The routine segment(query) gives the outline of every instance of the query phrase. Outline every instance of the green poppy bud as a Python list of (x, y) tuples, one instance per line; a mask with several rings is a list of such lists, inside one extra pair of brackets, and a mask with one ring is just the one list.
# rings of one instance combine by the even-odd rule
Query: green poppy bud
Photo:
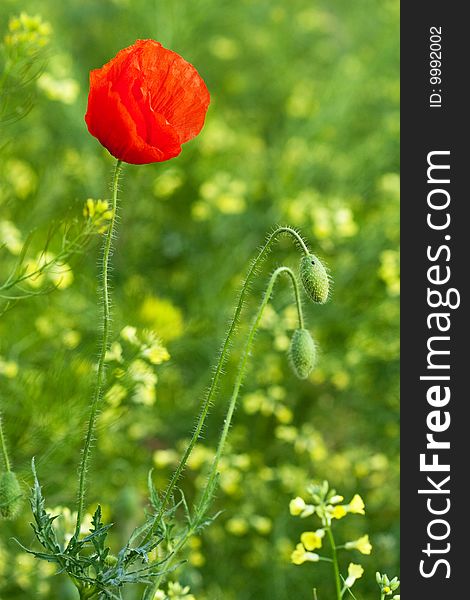
[(306, 379), (314, 368), (316, 361), (316, 346), (309, 331), (305, 329), (297, 329), (293, 334), (289, 350), (290, 361), (294, 372), (299, 379)]
[(315, 255), (311, 254), (306, 256), (303, 256), (300, 262), (300, 277), (305, 290), (308, 296), (313, 302), (323, 304), (328, 300), (330, 287), (330, 279), (327, 270), (319, 259)]
[(118, 562), (118, 558), (114, 555), (112, 554), (108, 554), (105, 559), (105, 562), (106, 566), (111, 567), (115, 566)]
[(16, 476), (12, 471), (5, 471), (0, 476), (0, 516), (5, 519), (14, 519), (18, 513), (20, 508), (22, 495), (20, 485)]

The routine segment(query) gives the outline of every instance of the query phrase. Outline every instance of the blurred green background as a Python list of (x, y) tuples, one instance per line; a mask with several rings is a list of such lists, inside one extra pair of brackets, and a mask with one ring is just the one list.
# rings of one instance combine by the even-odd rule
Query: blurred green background
[[(184, 147), (181, 156), (166, 163), (126, 167), (122, 184), (119, 232), (113, 262), (113, 355), (109, 362), (108, 392), (101, 413), (88, 497), (90, 511), (99, 500), (113, 523), (113, 542), (117, 548), (131, 528), (142, 521), (146, 502), (146, 475), (153, 465), (156, 484), (163, 488), (188, 437), (249, 261), (275, 224), (298, 226), (314, 251), (327, 262), (335, 284), (331, 300), (325, 307), (304, 303), (308, 326), (321, 347), (320, 362), (308, 381), (300, 382), (290, 372), (285, 353), (296, 318), (288, 285), (280, 284), (263, 322), (232, 429), (215, 509), (224, 512), (187, 551), (188, 561), (175, 575), (200, 600), (227, 600), (311, 598), (316, 585), (320, 600), (333, 599), (334, 589), (328, 565), (292, 565), (289, 558), (301, 532), (319, 525), (291, 517), (287, 504), (313, 480), (327, 479), (347, 499), (359, 492), (366, 502), (366, 514), (337, 522), (338, 542), (369, 533), (374, 549), (370, 557), (345, 553), (341, 558), (344, 573), (350, 560), (362, 563), (367, 572), (353, 589), (360, 600), (378, 599), (374, 571), (399, 574), (398, 399), (399, 314), (398, 115), (398, 0), (264, 0), (252, 1), (102, 0), (1, 0), (0, 39), (7, 35), (9, 19), (24, 11), (49, 23), (31, 43), (48, 38), (33, 81), (20, 90), (4, 79), (2, 99), (23, 118), (0, 123), (0, 283), (6, 279), (30, 231), (35, 231), (25, 259), (33, 262), (51, 235), (52, 224), (71, 223), (80, 231), (86, 198), (107, 198), (113, 160), (86, 129), (84, 118), (90, 69), (97, 68), (137, 38), (155, 38), (196, 65), (213, 97), (202, 134)], [(0, 318), (0, 400), (13, 464), (26, 490), (31, 483), (30, 459), (35, 456), (49, 507), (74, 507), (77, 469), (97, 353), (99, 236), (92, 238), (85, 252), (67, 259), (72, 271), (55, 292), (25, 299), (8, 308)], [(28, 505), (16, 522), (0, 522), (0, 599), (75, 599), (65, 576), (54, 576), (50, 566), (20, 552), (11, 537), (32, 544)], [(299, 254), (286, 239), (277, 246), (260, 273), (203, 438), (185, 474), (184, 489), (192, 499), (217, 440), (244, 336), (271, 270), (282, 263), (296, 268)], [(130, 340), (135, 332), (124, 327), (134, 327), (139, 340), (148, 329), (160, 337), (171, 358), (150, 362)], [(60, 231), (52, 235), (47, 251), (59, 252)], [(38, 281), (29, 291), (41, 291), (48, 282)], [(3, 47), (0, 68), (4, 70), (6, 53)]]

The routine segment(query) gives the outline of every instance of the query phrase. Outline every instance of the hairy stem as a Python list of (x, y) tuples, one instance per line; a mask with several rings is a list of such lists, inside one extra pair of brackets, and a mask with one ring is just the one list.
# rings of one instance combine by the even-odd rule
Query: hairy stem
[(6, 441), (3, 428), (3, 424), (1, 412), (0, 413), (0, 439), (1, 449), (6, 470), (7, 472), (11, 471), (11, 464), (9, 458)]
[[(209, 476), (203, 493), (195, 508), (195, 526), (189, 528), (176, 544), (173, 550), (173, 556), (176, 557), (186, 542), (190, 538), (198, 524), (203, 518), (215, 484), (218, 473), (218, 468), (223, 452), (243, 380), (253, 344), (263, 313), (271, 297), (277, 278), (284, 273), (289, 276), (293, 285), (295, 297), (299, 313), (299, 327), (303, 326), (303, 318), (299, 298), (297, 280), (292, 270), (287, 267), (279, 267), (272, 274), (247, 339), (239, 365), (237, 375), (224, 422), (223, 428)], [(143, 600), (150, 600), (158, 589), (164, 575), (160, 575), (143, 596)], [(171, 558), (167, 563), (168, 569), (173, 562)]]
[(105, 357), (108, 346), (110, 323), (109, 264), (116, 220), (119, 175), (122, 167), (122, 162), (118, 160), (115, 167), (112, 184), (112, 216), (104, 243), (102, 261), (101, 281), (103, 298), (102, 331), (95, 388), (91, 404), (88, 425), (79, 470), (78, 497), (76, 527), (74, 537), (78, 540), (83, 514), (86, 486), (86, 477), (97, 416), (98, 407), (102, 394), (105, 378)]
[(294, 291), (295, 301), (297, 309), (299, 324), (299, 329), (304, 329), (304, 321), (302, 307), (301, 300), (297, 278), (293, 274), (289, 269), (289, 276), (290, 276)]
[(337, 554), (337, 550), (334, 539), (333, 534), (331, 530), (331, 526), (326, 528), (332, 551), (333, 566), (334, 572), (336, 591), (337, 600), (341, 600), (342, 596), (340, 575)]
[[(239, 296), (238, 302), (227, 332), (212, 379), (209, 390), (203, 402), (197, 422), (191, 439), (177, 467), (172, 476), (164, 494), (159, 511), (145, 537), (145, 541), (148, 541), (158, 528), (167, 505), (192, 451), (198, 440), (216, 392), (222, 372), (230, 351), (230, 347), (236, 330), (247, 294), (260, 266), (269, 253), (273, 242), (281, 235), (286, 234), (292, 237), (306, 255), (310, 253), (300, 234), (291, 227), (284, 226), (278, 228), (270, 234), (266, 242), (252, 263)], [(300, 306), (299, 299), (296, 305)]]
[(264, 311), (271, 297), (275, 283), (280, 274), (285, 274), (289, 276), (293, 285), (297, 305), (299, 312), (299, 327), (303, 327), (303, 318), (299, 298), (298, 286), (296, 278), (293, 272), (287, 267), (279, 267), (272, 274), (247, 339), (239, 365), (238, 371), (229, 405), (226, 415), (222, 432), (219, 441), (216, 453), (205, 490), (196, 510), (198, 512), (204, 509), (207, 503), (210, 492), (217, 476), (219, 463), (222, 456), (241, 387), (255, 337)]

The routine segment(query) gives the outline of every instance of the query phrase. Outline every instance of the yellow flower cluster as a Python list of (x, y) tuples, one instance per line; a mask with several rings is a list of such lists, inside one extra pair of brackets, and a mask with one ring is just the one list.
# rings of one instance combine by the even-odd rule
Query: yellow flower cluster
[(290, 501), (289, 508), (291, 515), (303, 518), (307, 517), (317, 512), (318, 516), (324, 521), (324, 525), (329, 525), (332, 519), (340, 519), (349, 514), (365, 514), (365, 505), (360, 495), (355, 494), (349, 504), (338, 504), (344, 500), (344, 497), (336, 494), (329, 498), (328, 503), (324, 506), (317, 507), (312, 504), (307, 504), (301, 497), (297, 497)]
[(296, 548), (292, 553), (291, 558), (292, 563), (296, 565), (300, 565), (306, 562), (317, 562), (320, 560), (320, 556), (315, 553), (307, 551), (303, 544), (299, 543)]
[[(50, 582), (54, 580), (52, 576), (57, 572), (54, 564), (42, 561), (40, 562), (31, 555), (20, 553), (14, 558), (13, 565), (10, 561), (14, 582), (24, 592), (24, 596), (30, 597), (34, 594), (38, 594), (43, 597), (50, 597), (51, 593), (51, 586)], [(2, 552), (0, 556), (3, 560)]]
[[(378, 573), (377, 571), (376, 576), (376, 580), (381, 592), (381, 597), (392, 596), (393, 592), (397, 590), (400, 585), (399, 577), (395, 577), (391, 579), (385, 574)], [(392, 600), (400, 600), (400, 595), (398, 594), (393, 596)]]
[[(108, 363), (116, 363), (113, 373), (115, 380), (105, 395), (105, 399), (112, 406), (118, 406), (125, 397), (131, 392), (132, 402), (149, 406), (154, 404), (156, 400), (156, 386), (158, 379), (153, 367), (170, 360), (170, 355), (158, 337), (151, 331), (138, 332), (136, 328), (131, 326), (126, 326), (121, 330), (120, 337), (122, 341), (116, 341), (112, 343), (106, 354), (105, 359)], [(126, 370), (122, 365), (126, 364), (125, 354), (128, 359), (129, 365)]]
[(113, 212), (106, 200), (88, 198), (85, 203), (83, 211), (84, 217), (89, 220), (95, 230), (101, 234), (107, 231), (109, 223), (113, 216)]
[[(350, 550), (356, 550), (362, 554), (369, 555), (373, 549), (367, 534), (339, 546), (335, 543), (332, 531), (332, 521), (341, 519), (348, 514), (365, 514), (365, 505), (360, 495), (356, 493), (348, 504), (343, 504), (344, 499), (342, 495), (337, 494), (335, 490), (329, 488), (329, 484), (326, 481), (318, 485), (312, 485), (307, 488), (312, 500), (311, 503), (307, 503), (302, 497), (298, 496), (292, 499), (289, 504), (289, 510), (291, 515), (305, 518), (314, 515), (322, 522), (322, 528), (315, 530), (305, 531), (301, 534), (299, 543), (291, 554), (291, 562), (296, 565), (300, 565), (306, 562), (317, 562), (321, 560), (337, 562), (337, 551), (341, 549)], [(353, 586), (356, 580), (360, 578), (364, 571), (362, 566), (351, 562), (348, 568), (347, 576), (343, 578), (344, 590)], [(327, 533), (332, 553), (332, 558), (322, 556), (313, 551), (322, 548), (324, 538)], [(338, 563), (336, 562), (336, 573), (338, 573)], [(341, 584), (338, 577), (338, 586)]]
[(189, 593), (190, 591), (189, 585), (184, 587), (177, 582), (169, 582), (166, 594), (163, 590), (159, 590), (156, 592), (153, 600), (195, 600), (195, 596)]
[(247, 188), (246, 183), (242, 180), (232, 178), (230, 174), (226, 172), (220, 171), (211, 178), (203, 183), (200, 188), (200, 196), (199, 200), (195, 202), (192, 208), (192, 214), (195, 221), (204, 221), (210, 218), (214, 212), (219, 212), (226, 215), (235, 215), (243, 213), (246, 208), (246, 200)]
[(227, 531), (232, 535), (240, 537), (244, 536), (251, 530), (255, 531), (258, 534), (264, 536), (268, 535), (272, 529), (272, 521), (267, 517), (255, 514), (245, 516), (237, 516), (233, 517), (227, 521), (226, 526)]
[(50, 284), (58, 289), (64, 289), (70, 286), (74, 279), (72, 269), (68, 263), (58, 260), (55, 254), (49, 251), (45, 252), (39, 252), (35, 258), (28, 259), (25, 263), (25, 278), (29, 286), (33, 288), (40, 288), (44, 285)]
[(78, 82), (74, 78), (64, 77), (59, 78), (50, 73), (46, 72), (39, 77), (37, 83), (38, 88), (51, 100), (61, 102), (68, 105), (73, 104), (76, 100), (80, 90)]
[(52, 26), (47, 22), (43, 21), (40, 16), (30, 16), (23, 11), (19, 16), (12, 17), (9, 22), (8, 29), (8, 33), (4, 39), (5, 46), (10, 48), (23, 49), (29, 54), (33, 54), (39, 49), (44, 47), (49, 43), (49, 39), (52, 32)]
[(286, 396), (286, 390), (280, 386), (271, 386), (266, 390), (261, 390), (248, 394), (244, 397), (243, 404), (244, 409), (247, 414), (261, 413), (263, 416), (268, 417), (274, 415), (278, 422), (283, 424), (287, 424), (291, 422), (293, 418), (292, 410), (283, 402)]

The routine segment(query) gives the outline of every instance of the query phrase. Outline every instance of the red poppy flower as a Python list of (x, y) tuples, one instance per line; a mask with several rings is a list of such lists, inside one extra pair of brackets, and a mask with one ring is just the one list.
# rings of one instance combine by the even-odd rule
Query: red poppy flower
[(85, 118), (89, 130), (112, 155), (126, 163), (143, 164), (164, 161), (177, 156), (181, 151), (181, 145), (196, 136), (202, 128), (210, 100), (210, 96), (205, 84), (194, 67), (177, 54), (165, 48), (158, 42), (150, 40), (136, 40), (133, 45), (120, 51), (114, 58), (100, 69), (91, 71), (87, 112)]

